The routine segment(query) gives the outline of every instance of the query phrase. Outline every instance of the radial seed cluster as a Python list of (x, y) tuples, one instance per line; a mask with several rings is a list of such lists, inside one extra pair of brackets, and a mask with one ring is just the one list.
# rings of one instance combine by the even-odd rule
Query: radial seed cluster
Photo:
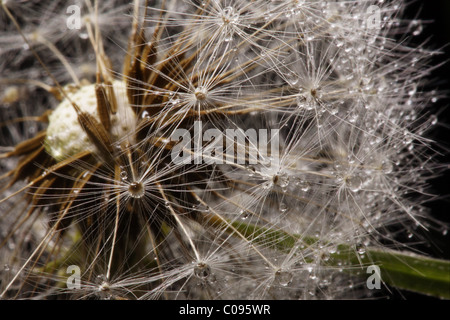
[[(430, 141), (424, 135), (438, 120), (425, 109), (439, 97), (439, 93), (424, 91), (431, 68), (426, 65), (434, 52), (409, 43), (423, 30), (420, 20), (401, 20), (406, 1), (218, 0), (114, 1), (3, 1), (0, 13), (0, 99), (1, 119), (0, 180), (0, 262), (6, 267), (0, 274), (0, 293), (3, 298), (122, 299), (331, 299), (367, 297), (374, 293), (365, 287), (365, 280), (350, 272), (368, 258), (367, 248), (408, 248), (397, 239), (415, 236), (416, 229), (433, 227), (422, 204), (427, 194), (427, 180), (435, 174)], [(353, 254), (360, 258), (359, 262), (344, 258)]]

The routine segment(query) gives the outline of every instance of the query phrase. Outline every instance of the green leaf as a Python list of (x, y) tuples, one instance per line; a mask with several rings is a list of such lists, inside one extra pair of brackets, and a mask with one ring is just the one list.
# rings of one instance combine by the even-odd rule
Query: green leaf
[[(338, 266), (344, 262), (347, 267), (342, 270), (367, 278), (371, 275), (366, 272), (368, 265), (376, 265), (380, 268), (381, 276), (381, 280), (387, 284), (394, 287), (441, 298), (450, 299), (450, 261), (437, 259), (411, 253), (377, 248), (365, 248), (364, 253), (359, 253), (356, 247), (342, 244), (338, 244), (336, 253), (330, 254), (330, 258), (326, 263), (327, 266)], [(299, 241), (306, 245), (312, 245), (318, 241), (311, 237), (304, 237), (297, 235), (293, 235), (281, 230), (274, 230), (244, 223), (236, 221), (231, 223), (232, 227), (253, 242), (253, 243), (271, 247), (281, 251), (291, 250)]]

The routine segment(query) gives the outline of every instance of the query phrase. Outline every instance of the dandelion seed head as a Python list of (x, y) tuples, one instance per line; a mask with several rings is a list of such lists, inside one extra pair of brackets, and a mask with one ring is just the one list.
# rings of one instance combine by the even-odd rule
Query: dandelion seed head
[[(10, 271), (0, 272), (1, 297), (33, 298), (64, 297), (79, 299), (320, 299), (372, 297), (363, 275), (352, 272), (374, 262), (371, 253), (413, 246), (423, 232), (436, 226), (423, 204), (434, 197), (427, 190), (428, 179), (439, 174), (434, 143), (424, 135), (439, 122), (426, 106), (443, 98), (437, 89), (427, 93), (429, 59), (437, 52), (409, 43), (427, 30), (421, 21), (401, 19), (404, 1), (307, 1), (228, 0), (200, 1), (186, 0), (148, 1), (107, 0), (78, 2), (80, 28), (70, 28), (67, 10), (65, 1), (3, 1), (0, 38), (1, 104), (0, 182), (6, 186), (0, 197), (0, 234), (6, 238), (0, 248)], [(80, 267), (80, 288), (69, 289), (61, 275), (68, 262)]]

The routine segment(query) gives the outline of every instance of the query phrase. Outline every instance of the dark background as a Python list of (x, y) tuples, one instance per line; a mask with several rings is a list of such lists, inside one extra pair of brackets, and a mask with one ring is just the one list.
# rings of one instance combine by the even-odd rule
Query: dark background
[[(414, 43), (420, 43), (427, 40), (425, 48), (440, 49), (443, 53), (433, 58), (432, 65), (436, 65), (450, 60), (450, 4), (450, 0), (417, 0), (411, 2), (405, 12), (404, 18), (409, 19), (418, 18), (426, 22), (422, 34), (414, 38)], [(442, 98), (430, 107), (434, 113), (438, 115), (438, 124), (430, 135), (440, 146), (439, 150), (444, 154), (439, 159), (443, 164), (450, 163), (449, 151), (450, 147), (450, 99), (448, 98)], [(447, 164), (447, 170), (437, 178), (430, 181), (432, 193), (442, 196), (437, 200), (427, 204), (431, 210), (432, 216), (441, 221), (450, 224), (450, 170)], [(446, 236), (441, 230), (432, 230), (429, 235), (431, 242), (427, 244), (417, 245), (420, 250), (435, 257), (450, 260), (450, 229)], [(431, 90), (435, 89), (446, 94), (450, 98), (450, 62), (449, 61), (432, 73), (430, 88), (425, 88)], [(394, 294), (393, 299), (428, 299), (428, 297), (408, 292), (394, 290)]]
[[(450, 163), (449, 152), (450, 148), (450, 71), (450, 58), (450, 0), (421, 0), (412, 2), (405, 13), (407, 18), (412, 18), (417, 17), (427, 22), (424, 25), (424, 31), (415, 41), (419, 42), (427, 41), (426, 48), (440, 49), (443, 53), (434, 57), (432, 64), (436, 65), (440, 63), (446, 63), (432, 73), (429, 90), (436, 89), (444, 93), (449, 97), (440, 99), (435, 104), (429, 107), (438, 115), (438, 125), (429, 135), (437, 141), (440, 147), (438, 150), (444, 153), (439, 159), (444, 163)], [(450, 170), (446, 170), (440, 177), (431, 181), (431, 187), (434, 193), (442, 195), (442, 199), (429, 203), (433, 216), (450, 224)], [(435, 236), (445, 241), (441, 243), (442, 253), (442, 258), (450, 259), (450, 234), (444, 237), (438, 237), (443, 235), (441, 231)], [(438, 256), (439, 252), (434, 251), (433, 254)]]

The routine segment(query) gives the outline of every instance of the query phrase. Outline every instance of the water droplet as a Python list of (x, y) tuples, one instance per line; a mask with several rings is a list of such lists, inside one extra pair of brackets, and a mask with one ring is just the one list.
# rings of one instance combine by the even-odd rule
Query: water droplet
[(207, 97), (208, 92), (207, 89), (201, 86), (200, 86), (195, 89), (194, 93), (196, 100), (201, 101), (205, 100)]
[(143, 197), (145, 193), (145, 189), (143, 184), (141, 183), (143, 182), (132, 182), (129, 186), (128, 190), (131, 197), (135, 198), (139, 198)]
[(266, 182), (262, 184), (262, 188), (263, 190), (267, 190), (271, 188), (273, 185), (271, 182)]
[(362, 185), (362, 179), (358, 176), (349, 176), (351, 177), (347, 177), (345, 180), (346, 185), (351, 191), (356, 192), (360, 190)]
[(430, 118), (430, 124), (432, 125), (436, 125), (438, 121), (438, 119), (436, 115), (431, 115)]
[(233, 39), (233, 32), (227, 32), (224, 38), (224, 41), (227, 42), (231, 42)]
[(245, 210), (242, 210), (239, 212), (241, 219), (245, 220), (250, 216), (249, 212)]
[(282, 213), (284, 213), (288, 211), (289, 209), (289, 207), (285, 204), (287, 203), (281, 202), (279, 205), (279, 211)]
[(337, 105), (335, 104), (333, 105), (329, 108), (329, 111), (331, 115), (336, 115), (338, 113), (339, 109)]
[(224, 8), (222, 12), (222, 19), (225, 25), (226, 24), (230, 24), (238, 22), (239, 17), (239, 13), (235, 11), (235, 10), (233, 7), (229, 6), (225, 8)]
[(88, 33), (84, 32), (80, 32), (79, 35), (80, 38), (84, 40), (87, 39), (88, 39)]
[(348, 121), (351, 123), (355, 123), (359, 118), (361, 116), (357, 113), (352, 111), (352, 112), (349, 113), (349, 117)]
[(150, 117), (150, 116), (149, 112), (144, 110), (141, 115), (141, 118), (144, 119), (149, 119)]
[(282, 188), (287, 188), (289, 184), (289, 176), (285, 173), (281, 173), (274, 176), (274, 180), (273, 178), (275, 184)]
[(230, 6), (227, 6), (227, 7), (223, 9), (223, 15), (225, 16), (229, 16), (233, 14), (234, 12), (234, 8)]
[(105, 282), (107, 282), (107, 278), (104, 274), (101, 274), (97, 275), (96, 279), (96, 283), (100, 285), (104, 283)]
[(392, 173), (393, 169), (393, 164), (389, 161), (382, 161), (381, 169), (385, 174), (389, 174)]
[(286, 80), (291, 86), (295, 86), (299, 81), (299, 76), (294, 72), (291, 71), (286, 74)]
[(413, 36), (417, 36), (421, 34), (423, 30), (423, 26), (421, 22), (417, 20), (413, 20), (412, 22), (411, 20), (410, 27), (411, 27), (413, 31), (412, 32)]
[(300, 187), (300, 189), (304, 192), (308, 192), (310, 190), (311, 186), (311, 185), (307, 180), (299, 179), (298, 181), (297, 179), (296, 185)]
[(202, 280), (204, 280), (208, 278), (211, 274), (211, 270), (208, 264), (207, 264), (203, 262), (199, 262), (194, 268), (194, 275), (198, 278)]
[(82, 178), (86, 178), (87, 176), (91, 174), (91, 172), (89, 171), (85, 171), (82, 176)]
[(280, 269), (276, 271), (275, 276), (276, 281), (282, 286), (285, 287), (291, 284), (292, 280), (293, 280), (293, 276), (292, 272), (286, 270)]
[(128, 176), (126, 171), (121, 171), (120, 174), (120, 178), (123, 180), (125, 180), (129, 177)]
[(414, 86), (413, 88), (408, 91), (408, 95), (410, 96), (414, 96), (416, 94), (417, 90), (418, 89)]
[(357, 245), (357, 251), (359, 255), (364, 255), (366, 253), (366, 249), (363, 245), (359, 244), (361, 245)]

